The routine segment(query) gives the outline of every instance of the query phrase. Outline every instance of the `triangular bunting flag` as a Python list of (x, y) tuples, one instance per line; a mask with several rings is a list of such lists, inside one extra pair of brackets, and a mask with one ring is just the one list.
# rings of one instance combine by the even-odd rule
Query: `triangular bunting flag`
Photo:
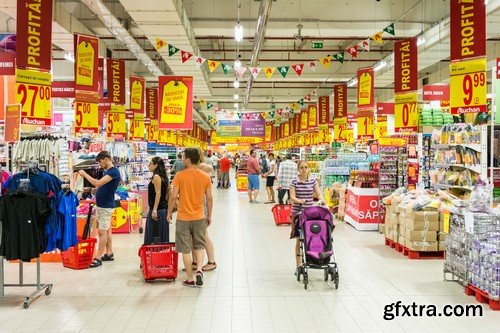
[(212, 116), (208, 115), (207, 117), (209, 121), (212, 119)]
[(249, 119), (250, 121), (251, 115), (250, 113), (246, 113), (245, 116), (245, 117), (248, 121)]
[(181, 49), (179, 49), (172, 45), (169, 45), (168, 48), (168, 53), (169, 57), (170, 57), (178, 52)]
[(241, 119), (242, 117), (242, 113), (238, 112), (237, 115), (238, 119)]
[(210, 110), (213, 106), (213, 104), (208, 102), (206, 108), (207, 106), (207, 110)]
[(206, 102), (206, 100), (202, 99), (200, 101), (200, 106), (203, 107), (205, 106)]
[(300, 99), (297, 103), (302, 106), (304, 106), (304, 98)]
[(254, 79), (256, 79), (259, 74), (261, 70), (261, 68), (257, 67), (252, 67), (254, 68), (250, 68), (251, 73)]
[(353, 58), (357, 58), (358, 52), (358, 45), (353, 45), (355, 46), (352, 46), (346, 49), (346, 50)]
[(292, 104), (292, 106), (291, 111), (292, 109), (291, 113), (293, 114), (292, 110), (293, 111), (294, 111), (298, 109), (298, 103), (296, 102)]
[(158, 51), (160, 50), (168, 44), (163, 40), (157, 37), (156, 40), (156, 44), (155, 46)]
[(233, 67), (230, 65), (226, 64), (222, 64), (222, 68), (225, 75), (226, 75), (231, 71)]
[(334, 58), (342, 64), (344, 61), (344, 51), (342, 51), (334, 55)]
[(282, 115), (282, 111), (283, 113), (282, 109), (278, 109), (277, 112), (279, 115)]
[(275, 71), (275, 67), (265, 67), (263, 68), (264, 74), (265, 74), (267, 78), (271, 78), (273, 75)]
[(269, 112), (268, 115), (272, 118), (276, 117), (275, 116), (275, 112), (273, 111)]
[(331, 61), (331, 56), (326, 56), (328, 57), (325, 57), (321, 59), (320, 60), (320, 61), (324, 68), (328, 69), (330, 65)]
[(305, 96), (304, 99), (305, 101), (310, 102), (311, 100), (310, 94), (309, 94)]
[(241, 78), (246, 71), (247, 69), (247, 67), (240, 67), (235, 70), (237, 75), (240, 80)]
[(277, 68), (279, 72), (282, 76), (283, 78), (287, 78), (286, 77), (290, 68), (290, 66), (284, 66), (280, 67), (277, 67)]
[(212, 72), (220, 65), (220, 62), (212, 60), (208, 60), (208, 65), (211, 73)]
[(359, 43), (360, 46), (367, 51), (370, 51), (370, 38), (367, 39)]
[(308, 63), (308, 67), (313, 71), (316, 71), (316, 67), (317, 67), (316, 61), (312, 61)]
[(381, 44), (383, 44), (382, 33), (382, 31), (378, 32), (371, 37), (371, 39), (372, 39), (378, 43)]
[(214, 110), (216, 111), (214, 112), (218, 112), (220, 109), (219, 105), (216, 105)]
[(188, 60), (193, 56), (193, 54), (185, 51), (183, 50), (181, 50), (181, 55), (182, 63), (184, 63)]
[(395, 36), (395, 34), (394, 23), (392, 23), (385, 28), (382, 30), (384, 31), (394, 36)]
[(297, 73), (298, 76), (302, 76), (301, 75), (303, 69), (303, 65), (305, 64), (296, 64), (298, 65), (293, 65), (291, 66), (293, 70)]
[(200, 67), (206, 60), (205, 58), (198, 56), (195, 59), (195, 63), (197, 67)]

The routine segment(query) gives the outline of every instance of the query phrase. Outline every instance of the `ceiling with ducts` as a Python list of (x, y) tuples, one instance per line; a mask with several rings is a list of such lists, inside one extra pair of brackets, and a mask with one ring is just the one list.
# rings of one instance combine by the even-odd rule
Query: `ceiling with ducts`
[[(96, 34), (101, 40), (101, 56), (126, 59), (128, 72), (146, 77), (148, 86), (155, 86), (159, 75), (189, 75), (194, 77), (195, 120), (208, 128), (207, 115), (213, 115), (216, 110), (235, 110), (236, 102), (239, 112), (262, 111), (285, 107), (309, 94), (315, 102), (317, 96), (331, 94), (333, 85), (347, 82), (356, 76), (356, 69), (375, 66), (383, 61), (388, 64), (375, 73), (376, 101), (387, 101), (393, 99), (393, 82), (392, 55), (394, 42), (407, 37), (422, 37), (426, 40), (419, 47), (419, 83), (425, 78), (430, 83), (446, 81), (448, 77), (449, 55), (449, 0), (261, 0), (56, 0), (54, 9), (53, 40), (55, 76), (59, 75), (57, 68), (71, 67), (64, 58), (65, 54), (72, 51), (72, 32)], [(487, 7), (487, 39), (488, 61), (500, 55), (500, 0), (489, 0)], [(290, 67), (285, 77), (276, 70), (269, 79), (263, 71), (254, 79), (248, 71), (241, 76), (239, 89), (233, 88), (237, 75), (233, 69), (223, 71), (222, 64), (233, 66), (238, 57), (244, 67), (272, 68), (303, 65), (300, 75)], [(0, 5), (0, 11), (6, 32), (15, 30), (16, 0), (5, 0)], [(334, 55), (358, 44), (358, 54), (356, 58), (345, 52), (343, 64), (333, 59), (327, 69), (317, 61), (329, 55)], [(394, 35), (383, 31), (381, 44), (371, 41), (369, 51), (363, 49), (359, 44), (394, 23)], [(221, 63), (212, 73), (209, 69), (208, 62), (196, 67), (194, 59), (198, 56)], [(157, 38), (181, 50), (170, 56), (168, 47), (156, 50)], [(238, 16), (244, 32), (244, 39), (237, 44), (234, 37)], [(355, 110), (356, 87), (350, 87), (348, 95), (349, 108)], [(181, 57), (184, 52), (194, 55), (183, 63)], [(322, 42), (324, 48), (313, 48), (313, 42)], [(316, 61), (315, 72), (309, 68), (308, 63)], [(209, 111), (200, 100), (214, 105)], [(235, 91), (239, 100), (234, 100)]]

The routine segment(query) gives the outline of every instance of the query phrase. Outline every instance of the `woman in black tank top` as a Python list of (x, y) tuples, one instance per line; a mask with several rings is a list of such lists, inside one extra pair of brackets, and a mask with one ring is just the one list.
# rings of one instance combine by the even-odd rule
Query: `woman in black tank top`
[(169, 183), (164, 161), (161, 157), (156, 156), (151, 161), (149, 165), (149, 170), (154, 174), (148, 186), (148, 196), (149, 212), (147, 218), (144, 236), (144, 244), (163, 243), (169, 242), (169, 225), (166, 220), (168, 196), (168, 191)]

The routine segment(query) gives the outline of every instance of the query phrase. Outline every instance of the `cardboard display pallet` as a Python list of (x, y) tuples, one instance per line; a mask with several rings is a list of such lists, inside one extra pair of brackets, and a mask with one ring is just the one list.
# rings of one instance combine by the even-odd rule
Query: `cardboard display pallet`
[(390, 239), (385, 238), (385, 245), (386, 245), (398, 252), (402, 252), (404, 256), (408, 256), (409, 259), (445, 259), (445, 252), (443, 251), (421, 252), (423, 251), (413, 251)]
[(465, 294), (469, 296), (475, 296), (477, 302), (487, 304), (491, 310), (498, 311), (500, 311), (500, 300), (492, 300), (487, 293), (480, 289), (470, 284), (469, 285), (465, 287)]

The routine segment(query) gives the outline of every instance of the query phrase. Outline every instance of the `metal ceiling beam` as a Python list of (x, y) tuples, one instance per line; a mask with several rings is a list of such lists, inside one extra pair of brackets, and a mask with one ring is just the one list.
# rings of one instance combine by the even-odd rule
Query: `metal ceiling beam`
[[(272, 5), (272, 0), (261, 0), (260, 5), (259, 12), (255, 34), (254, 41), (254, 47), (250, 67), (255, 67), (258, 61), (260, 51), (264, 42), (265, 34), (270, 13)], [(243, 109), (245, 108), (249, 100), (253, 81), (253, 76), (249, 72), (247, 82), (248, 82), (244, 100)]]
[[(389, 24), (393, 22), (392, 20), (376, 20), (372, 19), (358, 20), (327, 20), (315, 19), (301, 18), (300, 21), (307, 23), (351, 23), (355, 24), (364, 23), (385, 23)], [(191, 22), (234, 22), (234, 18), (221, 17), (215, 18), (194, 18), (190, 18)], [(299, 20), (298, 16), (297, 18), (276, 18), (267, 20), (270, 23), (297, 23)], [(419, 21), (408, 20), (403, 23), (410, 24), (431, 24), (436, 23), (433, 21)], [(253, 23), (255, 19), (249, 18), (240, 18), (240, 22), (248, 22)]]

